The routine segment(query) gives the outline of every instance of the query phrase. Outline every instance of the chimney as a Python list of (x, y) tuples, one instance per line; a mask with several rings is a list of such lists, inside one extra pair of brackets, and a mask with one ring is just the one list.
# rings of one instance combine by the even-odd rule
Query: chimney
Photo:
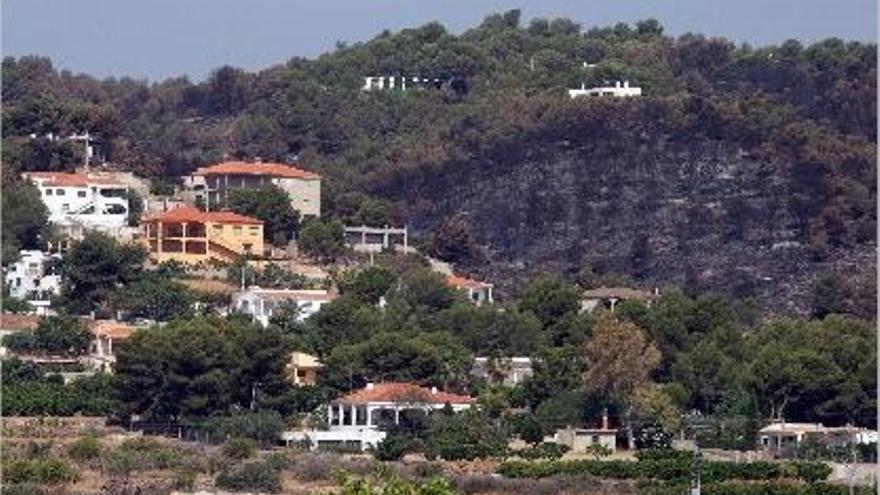
[(431, 389), (431, 393), (432, 395), (436, 395), (438, 392), (438, 390), (436, 386), (432, 386)]
[(373, 390), (374, 388), (374, 383), (372, 382), (368, 382), (366, 385), (366, 389), (369, 390)]
[(602, 419), (602, 429), (604, 430), (608, 430), (609, 428), (609, 422), (607, 408), (605, 408), (604, 410), (603, 408)]

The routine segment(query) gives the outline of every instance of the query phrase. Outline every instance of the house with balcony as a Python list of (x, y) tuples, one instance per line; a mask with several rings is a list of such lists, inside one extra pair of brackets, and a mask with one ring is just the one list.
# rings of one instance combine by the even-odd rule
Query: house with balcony
[(251, 315), (264, 326), (268, 326), (269, 321), (278, 307), (286, 303), (295, 304), (298, 310), (298, 321), (302, 321), (319, 311), (322, 306), (335, 299), (336, 295), (326, 290), (280, 289), (265, 289), (254, 285), (233, 295), (233, 309)]
[(147, 248), (151, 259), (157, 263), (173, 260), (189, 264), (195, 264), (212, 260), (224, 262), (231, 262), (242, 256), (262, 256), (264, 248), (263, 241), (263, 222), (254, 218), (227, 211), (218, 211), (204, 212), (194, 207), (187, 206), (174, 209), (147, 217), (141, 221), (142, 236), (141, 241)]
[(271, 184), (277, 186), (288, 194), (292, 207), (302, 215), (319, 217), (321, 212), (321, 175), (285, 164), (275, 163), (235, 161), (229, 161), (222, 163), (197, 169), (193, 174), (184, 180), (184, 186), (191, 200), (203, 203), (207, 211), (221, 210), (227, 206), (229, 191), (236, 189), (255, 189)]
[(57, 254), (49, 254), (39, 250), (21, 250), (19, 259), (7, 265), (5, 269), (5, 283), (10, 296), (26, 301), (34, 308), (34, 312), (39, 315), (49, 315), (52, 297), (60, 294), (61, 280), (59, 263), (62, 257)]
[(407, 421), (414, 416), (424, 416), (445, 408), (447, 404), (456, 412), (464, 411), (473, 406), (475, 400), (468, 396), (441, 391), (434, 387), (423, 387), (413, 383), (392, 382), (368, 383), (365, 387), (331, 401), (327, 406), (327, 430), (303, 430), (282, 432), (282, 439), (286, 444), (307, 441), (312, 449), (331, 448), (351, 450), (363, 450), (373, 448), (387, 436), (382, 427), (388, 425), (398, 425)]
[(128, 225), (129, 199), (129, 187), (110, 174), (65, 173), (57, 172), (27, 172), (22, 175), (32, 181), (40, 192), (41, 198), (48, 210), (50, 222), (57, 225), (64, 232), (81, 232), (85, 230), (96, 230), (118, 237)]
[(445, 281), (447, 285), (457, 290), (465, 292), (467, 296), (475, 305), (480, 306), (484, 304), (494, 304), (492, 292), (494, 285), (492, 284), (450, 274), (446, 276)]

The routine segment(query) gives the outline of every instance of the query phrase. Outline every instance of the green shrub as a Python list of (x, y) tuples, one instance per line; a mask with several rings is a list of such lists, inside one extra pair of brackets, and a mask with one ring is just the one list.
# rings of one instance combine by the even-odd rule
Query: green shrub
[(273, 445), (277, 440), (280, 433), (284, 428), (284, 421), (280, 414), (274, 411), (262, 411), (258, 412), (225, 417), (213, 417), (197, 426), (200, 432), (207, 437), (208, 441), (219, 443), (229, 438), (252, 438), (264, 446)]
[(4, 466), (3, 475), (3, 481), (9, 483), (24, 483), (57, 484), (76, 481), (79, 477), (78, 472), (64, 460), (55, 458), (38, 458), (34, 459), (12, 461)]
[(126, 441), (116, 448), (104, 453), (105, 468), (114, 474), (123, 475), (136, 471), (159, 469), (174, 469), (182, 466), (186, 457), (184, 451), (178, 448), (164, 445), (156, 440), (144, 438), (139, 438)]
[(221, 472), (216, 478), (215, 483), (217, 487), (237, 491), (256, 491), (270, 493), (278, 493), (281, 489), (280, 472), (265, 462), (249, 462), (228, 471)]
[(173, 480), (173, 486), (176, 490), (187, 491), (193, 491), (197, 476), (196, 471), (189, 469), (180, 469), (175, 472)]
[(40, 486), (34, 483), (16, 483), (12, 484), (9, 484), (2, 487), (4, 495), (46, 495), (46, 490)]
[(233, 459), (242, 460), (250, 458), (256, 453), (257, 447), (257, 443), (253, 439), (245, 438), (231, 438), (225, 442), (222, 448), (222, 453), (226, 456)]
[(85, 462), (100, 457), (101, 453), (101, 445), (97, 438), (90, 436), (85, 436), (79, 438), (71, 443), (67, 448), (67, 452), (71, 459), (80, 462)]
[[(622, 479), (657, 480), (676, 482), (686, 482), (692, 477), (693, 461), (682, 457), (663, 458), (649, 453), (651, 460), (627, 461), (616, 460), (608, 461), (585, 460), (524, 462), (516, 461), (503, 463), (497, 472), (505, 476), (515, 478), (540, 478), (558, 475), (590, 475), (603, 478)], [(702, 481), (707, 484), (731, 480), (756, 481), (767, 481), (786, 478), (807, 480), (812, 483), (827, 478), (831, 471), (827, 466), (813, 463), (799, 463), (790, 465), (778, 463), (759, 462), (741, 463), (706, 461), (701, 463)]]
[(378, 443), (373, 453), (376, 459), (382, 461), (393, 461), (401, 459), (407, 452), (411, 443), (411, 439), (403, 435), (389, 435), (384, 439)]
[(552, 460), (559, 459), (570, 449), (568, 446), (555, 443), (545, 442), (535, 446), (513, 452), (513, 453), (524, 459), (534, 460), (537, 459), (550, 459)]

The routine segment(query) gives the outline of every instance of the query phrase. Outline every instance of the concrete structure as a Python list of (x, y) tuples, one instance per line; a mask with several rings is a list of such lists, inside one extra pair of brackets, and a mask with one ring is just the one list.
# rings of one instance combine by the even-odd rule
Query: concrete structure
[(259, 188), (272, 183), (286, 192), (290, 198), (292, 206), (304, 216), (321, 216), (321, 175), (288, 165), (276, 163), (230, 161), (211, 166), (200, 168), (184, 181), (184, 186), (193, 201), (203, 201), (208, 212), (226, 208), (229, 190), (247, 188)]
[(583, 83), (579, 89), (573, 89), (567, 90), (571, 99), (585, 96), (608, 96), (621, 98), (622, 97), (635, 97), (643, 95), (641, 87), (630, 86), (628, 81), (615, 81), (615, 86), (609, 86), (586, 88)]
[(288, 302), (296, 304), (299, 310), (298, 320), (302, 321), (319, 311), (323, 305), (335, 299), (336, 295), (326, 290), (274, 289), (264, 289), (257, 286), (252, 286), (233, 295), (233, 308), (244, 313), (251, 315), (265, 327), (269, 322), (275, 310), (282, 304)]
[(36, 313), (43, 315), (48, 314), (51, 298), (60, 293), (61, 283), (60, 271), (57, 266), (62, 256), (57, 254), (51, 255), (38, 250), (21, 250), (19, 260), (7, 266), (5, 272), (5, 282), (12, 297), (28, 301), (33, 306)]
[(8, 313), (2, 313), (0, 316), (0, 357), (5, 357), (7, 354), (7, 350), (3, 345), (3, 340), (6, 336), (21, 332), (32, 332), (38, 327), (41, 317), (33, 314), (28, 315)]
[(100, 140), (87, 131), (79, 134), (71, 134), (67, 136), (57, 135), (51, 132), (41, 136), (34, 134), (29, 135), (30, 139), (36, 139), (39, 137), (53, 142), (60, 141), (71, 141), (81, 143), (83, 147), (84, 165), (88, 166), (93, 163), (102, 164), (106, 163), (106, 157)]
[(853, 443), (866, 443), (877, 442), (877, 431), (853, 426), (833, 427), (828, 427), (818, 423), (797, 423), (777, 422), (766, 426), (759, 431), (761, 446), (763, 450), (782, 456), (792, 453), (803, 443), (808, 440), (831, 446), (841, 446)]
[(493, 288), (493, 284), (478, 281), (454, 275), (448, 275), (445, 279), (446, 284), (458, 290), (464, 291), (472, 302), (478, 306), (485, 304), (494, 304), (492, 292)]
[(547, 441), (561, 444), (569, 447), (569, 452), (582, 455), (591, 453), (591, 449), (595, 446), (603, 447), (607, 449), (612, 453), (616, 451), (616, 443), (617, 429), (610, 428), (607, 414), (603, 414), (602, 420), (602, 424), (600, 428), (574, 428), (569, 426), (564, 429), (557, 430), (553, 436), (545, 439)]
[(427, 415), (448, 405), (457, 412), (469, 409), (475, 401), (471, 397), (440, 391), (435, 388), (428, 388), (409, 383), (387, 382), (375, 384), (369, 382), (366, 387), (332, 401), (327, 407), (328, 430), (291, 431), (282, 433), (282, 440), (288, 443), (307, 440), (312, 448), (333, 447), (364, 450), (370, 447), (374, 447), (385, 438), (386, 433), (381, 429), (383, 425), (399, 424), (411, 415)]
[(499, 358), (487, 357), (475, 357), (474, 364), (471, 373), (476, 377), (484, 379), (491, 383), (500, 383), (510, 386), (518, 384), (533, 374), (532, 361), (531, 357), (503, 357)]
[(136, 329), (136, 327), (113, 320), (94, 320), (89, 325), (93, 338), (87, 359), (91, 367), (96, 370), (106, 372), (112, 372), (115, 361), (114, 345), (122, 341), (128, 340)]
[(293, 352), (286, 368), (287, 379), (296, 386), (313, 386), (317, 384), (318, 373), (323, 366), (317, 357), (301, 352)]
[(641, 290), (622, 287), (599, 287), (601, 288), (587, 290), (582, 293), (581, 307), (581, 311), (591, 312), (601, 306), (613, 312), (618, 303), (622, 301), (632, 300), (642, 302), (648, 305), (659, 298), (659, 293), (656, 289), (653, 293)]
[(27, 172), (22, 175), (33, 181), (39, 190), (43, 201), (49, 212), (49, 221), (66, 229), (92, 229), (116, 236), (123, 229), (127, 227), (129, 207), (128, 195), (129, 191), (128, 186), (117, 180), (110, 174), (77, 174), (54, 172)]
[(381, 227), (370, 227), (363, 225), (361, 226), (346, 226), (344, 229), (345, 240), (347, 245), (357, 252), (376, 253), (393, 248), (397, 251), (405, 253), (411, 253), (416, 250), (408, 245), (408, 231), (407, 227), (397, 228), (387, 226)]
[(170, 260), (191, 264), (216, 260), (230, 263), (241, 256), (262, 256), (264, 247), (263, 240), (263, 222), (257, 219), (226, 211), (203, 212), (194, 207), (182, 207), (144, 218), (141, 223), (142, 233), (141, 241), (148, 249), (150, 258), (158, 263)]
[(393, 90), (403, 91), (415, 89), (440, 89), (448, 87), (459, 93), (466, 93), (468, 90), (468, 84), (465, 78), (459, 77), (451, 77), (437, 78), (414, 76), (366, 76), (361, 90), (365, 92)]

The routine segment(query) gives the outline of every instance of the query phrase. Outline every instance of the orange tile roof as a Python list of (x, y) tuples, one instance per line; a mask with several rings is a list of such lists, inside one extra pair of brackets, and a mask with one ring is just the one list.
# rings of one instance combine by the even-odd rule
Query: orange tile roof
[(239, 161), (230, 161), (211, 166), (199, 168), (196, 172), (196, 175), (216, 175), (220, 174), (243, 175), (264, 175), (276, 177), (302, 179), (307, 180), (320, 179), (321, 175), (308, 171), (304, 170), (288, 165), (277, 163), (247, 162)]
[(38, 326), (41, 319), (39, 316), (30, 314), (24, 314), (2, 313), (0, 316), (0, 329), (4, 330), (15, 331), (35, 330)]
[(467, 278), (454, 275), (448, 275), (445, 280), (447, 284), (458, 289), (465, 288), (475, 289), (475, 290), (494, 287), (493, 285), (488, 283), (478, 281)]
[(143, 222), (194, 222), (211, 223), (234, 224), (242, 224), (263, 225), (262, 221), (255, 218), (239, 214), (229, 211), (216, 211), (204, 212), (193, 206), (184, 206), (146, 217)]
[(23, 174), (28, 178), (44, 180), (43, 184), (47, 186), (58, 187), (87, 187), (93, 185), (118, 186), (125, 187), (123, 183), (109, 176), (98, 176), (72, 173), (50, 172), (30, 172)]
[(339, 398), (334, 402), (346, 404), (361, 404), (371, 402), (417, 402), (435, 404), (470, 404), (475, 400), (468, 396), (455, 394), (424, 387), (412, 383), (390, 382), (383, 382), (370, 385)]
[(96, 336), (110, 338), (116, 340), (123, 340), (128, 339), (137, 328), (127, 324), (113, 320), (96, 320), (89, 323), (91, 332)]

